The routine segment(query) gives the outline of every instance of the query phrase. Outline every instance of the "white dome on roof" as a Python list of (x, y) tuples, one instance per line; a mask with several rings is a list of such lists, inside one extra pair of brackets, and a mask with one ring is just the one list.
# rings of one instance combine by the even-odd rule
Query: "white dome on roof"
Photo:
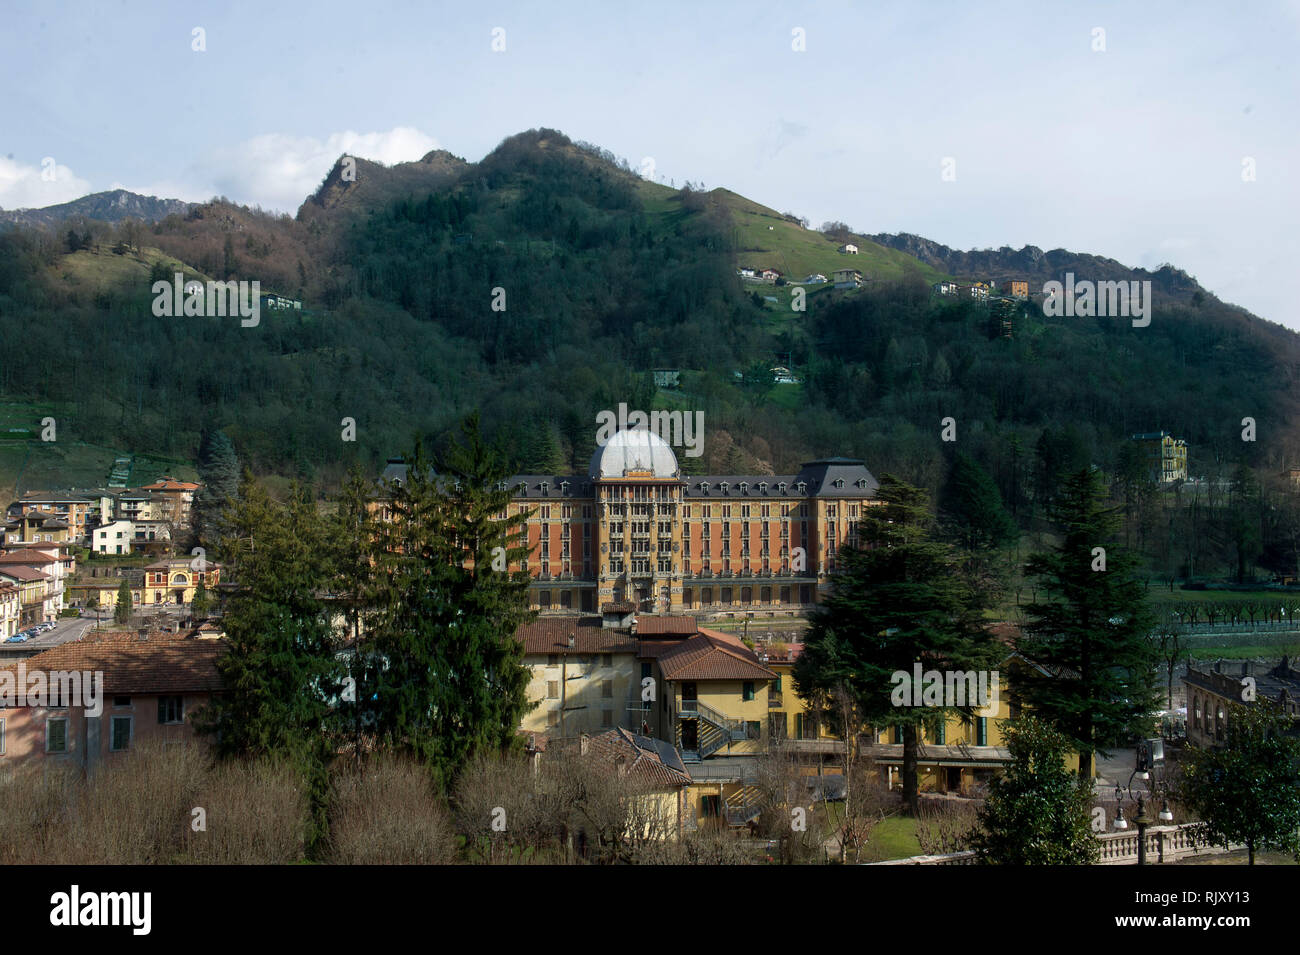
[(671, 479), (681, 478), (676, 457), (668, 443), (649, 429), (632, 429), (615, 432), (603, 447), (598, 447), (593, 456), (589, 471), (592, 480), (616, 479), (632, 476), (629, 472), (640, 472), (636, 476), (645, 476), (648, 471), (654, 478)]

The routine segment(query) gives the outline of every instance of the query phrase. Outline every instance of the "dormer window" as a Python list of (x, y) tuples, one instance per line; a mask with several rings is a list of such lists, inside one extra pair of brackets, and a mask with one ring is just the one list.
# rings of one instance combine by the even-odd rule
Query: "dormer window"
[(506, 481), (502, 480), (497, 482), (496, 489), (499, 491), (508, 491), (508, 485)]
[(768, 490), (768, 482), (760, 482), (758, 485), (759, 493), (762, 495), (766, 495)]
[(857, 487), (864, 490), (867, 486), (867, 482), (865, 478), (855, 481)]
[(543, 496), (547, 495), (549, 492), (549, 482), (540, 482), (539, 488)]
[(560, 485), (561, 495), (567, 495), (570, 482), (566, 481), (561, 481)]
[(806, 490), (807, 486), (806, 482), (800, 482), (796, 483), (796, 489), (799, 494), (802, 495), (806, 494)]
[(729, 487), (729, 482), (720, 482), (719, 486), (720, 490), (723, 494), (727, 494)]
[(843, 488), (845, 483), (843, 479), (836, 479), (833, 483), (836, 488)]
[(521, 482), (517, 485), (516, 489), (516, 493), (522, 496), (526, 496), (528, 491), (526, 482)]
[(783, 495), (787, 493), (787, 488), (788, 486), (786, 482), (779, 482), (777, 486), (778, 488), (778, 493)]
[(740, 482), (739, 486), (742, 494), (747, 494), (749, 485), (748, 482)]
[(710, 488), (710, 482), (701, 482), (699, 485), (704, 495), (708, 495)]

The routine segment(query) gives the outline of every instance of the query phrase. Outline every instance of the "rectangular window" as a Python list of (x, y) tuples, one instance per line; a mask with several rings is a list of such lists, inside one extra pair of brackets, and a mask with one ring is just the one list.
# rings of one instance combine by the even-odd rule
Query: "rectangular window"
[(547, 681), (547, 699), (559, 699), (559, 681)]
[(743, 682), (742, 699), (745, 701), (752, 701), (755, 697), (754, 683), (750, 681)]
[(605, 699), (612, 699), (613, 695), (613, 684), (612, 680), (601, 680), (601, 697)]
[(46, 722), (46, 753), (67, 753), (67, 718), (49, 718)]
[(548, 654), (548, 666), (558, 666), (560, 662), (559, 655), (557, 654)]
[(132, 717), (126, 716), (112, 716), (110, 750), (115, 752), (129, 749), (132, 737)]
[(184, 723), (183, 700), (181, 696), (159, 696), (158, 701), (158, 723), (167, 724)]
[(937, 745), (946, 745), (946, 722), (941, 715), (935, 719), (933, 730), (933, 742)]
[(761, 721), (746, 721), (746, 738), (749, 740), (759, 740), (762, 738), (761, 729)]
[(614, 715), (612, 710), (602, 710), (601, 716), (602, 726), (604, 728), (610, 728), (614, 726), (613, 715)]
[(652, 663), (648, 661), (643, 661), (641, 664), (641, 677), (643, 680), (652, 676)]
[(978, 717), (976, 721), (976, 741), (975, 745), (980, 746), (987, 746), (987, 725), (988, 721), (986, 717)]
[(5, 728), (6, 720), (0, 717), (0, 755), (4, 755), (6, 751), (5, 746)]
[(559, 714), (558, 710), (553, 710), (548, 712), (547, 719), (548, 726), (553, 727), (559, 724)]

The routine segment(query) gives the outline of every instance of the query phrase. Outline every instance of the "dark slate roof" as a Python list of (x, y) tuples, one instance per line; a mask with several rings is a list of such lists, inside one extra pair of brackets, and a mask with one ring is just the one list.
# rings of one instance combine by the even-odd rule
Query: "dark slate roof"
[[(799, 472), (793, 475), (695, 475), (689, 477), (686, 492), (686, 498), (724, 499), (766, 497), (801, 498), (805, 497), (848, 498), (875, 497), (880, 484), (861, 460), (842, 458), (830, 458), (803, 464)], [(763, 483), (767, 485), (766, 495), (758, 486)], [(837, 481), (843, 481), (843, 487), (834, 486)], [(801, 494), (799, 483), (805, 484)], [(786, 490), (780, 491), (783, 483)]]
[[(393, 483), (404, 484), (407, 479), (408, 467), (403, 458), (389, 458), (384, 469), (376, 483), (382, 489)], [(437, 472), (431, 465), (428, 469), (428, 477), (432, 479), (437, 476)]]
[[(560, 498), (594, 498), (595, 494), (594, 484), (588, 475), (580, 475), (518, 474), (508, 479), (507, 486), (511, 493), (517, 497)], [(544, 492), (541, 484), (546, 484), (547, 488)]]

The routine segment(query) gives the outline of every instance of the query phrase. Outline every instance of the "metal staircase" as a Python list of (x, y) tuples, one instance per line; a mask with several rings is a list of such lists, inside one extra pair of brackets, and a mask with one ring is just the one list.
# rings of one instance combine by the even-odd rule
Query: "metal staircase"
[(683, 750), (683, 759), (687, 762), (696, 762), (711, 755), (734, 741), (747, 739), (747, 732), (744, 722), (731, 719), (697, 700), (683, 700), (679, 714), (677, 734), (677, 744), (681, 749), (681, 736), (680, 719), (697, 719), (697, 750)]
[(732, 826), (741, 826), (758, 818), (761, 813), (760, 804), (763, 792), (756, 786), (744, 786), (726, 797), (724, 801), (724, 811), (728, 824)]

